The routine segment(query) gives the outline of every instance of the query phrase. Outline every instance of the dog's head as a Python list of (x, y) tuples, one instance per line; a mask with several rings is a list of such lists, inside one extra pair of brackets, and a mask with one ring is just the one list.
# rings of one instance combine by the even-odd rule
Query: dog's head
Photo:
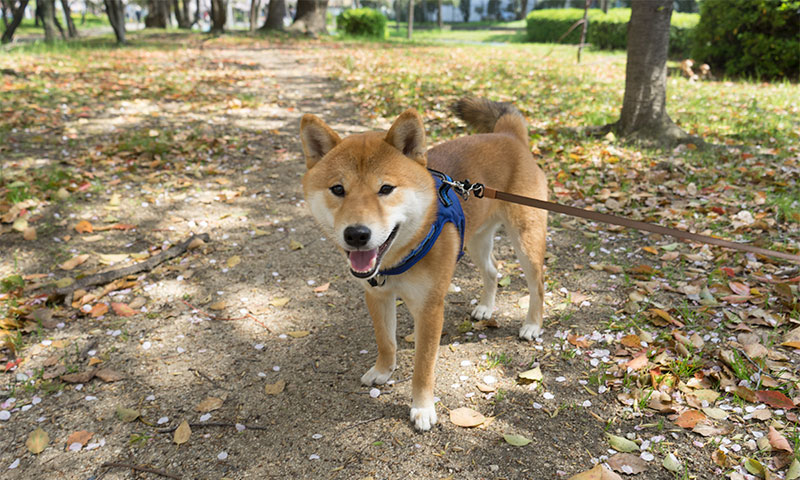
[(435, 211), (434, 183), (426, 168), (424, 128), (419, 114), (411, 109), (399, 116), (387, 133), (373, 132), (353, 135), (342, 139), (328, 126), (314, 115), (306, 114), (301, 120), (300, 133), (307, 169), (303, 182), (305, 197), (313, 216), (332, 236), (335, 242), (346, 253), (352, 274), (360, 278), (371, 278), (380, 270), (382, 262), (389, 268), (410, 249), (422, 226), (427, 224)]

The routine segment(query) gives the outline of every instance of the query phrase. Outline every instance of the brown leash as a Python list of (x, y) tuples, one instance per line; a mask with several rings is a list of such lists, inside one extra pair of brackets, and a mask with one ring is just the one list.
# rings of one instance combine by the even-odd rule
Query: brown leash
[(451, 183), (457, 193), (466, 199), (471, 193), (480, 198), (485, 197), (542, 209), (559, 213), (583, 218), (598, 222), (611, 224), (675, 237), (695, 242), (704, 243), (772, 257), (779, 258), (800, 264), (800, 255), (776, 251), (741, 243), (733, 242), (714, 237), (688, 232), (618, 216), (578, 208), (495, 190), (478, 183), (472, 185), (467, 179), (462, 182), (455, 182)]

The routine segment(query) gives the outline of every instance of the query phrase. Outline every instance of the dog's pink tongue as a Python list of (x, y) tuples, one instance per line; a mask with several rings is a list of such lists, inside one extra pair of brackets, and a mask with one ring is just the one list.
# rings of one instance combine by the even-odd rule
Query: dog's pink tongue
[(377, 249), (373, 249), (368, 251), (353, 251), (349, 253), (349, 260), (352, 269), (357, 272), (367, 272), (371, 270), (377, 257)]

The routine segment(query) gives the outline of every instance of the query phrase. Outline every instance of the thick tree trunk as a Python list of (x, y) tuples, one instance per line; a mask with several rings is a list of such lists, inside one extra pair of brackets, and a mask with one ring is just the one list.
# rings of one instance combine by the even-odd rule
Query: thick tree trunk
[(283, 30), (285, 27), (283, 21), (287, 13), (285, 0), (269, 0), (267, 16), (261, 30)]
[(437, 11), (437, 20), (438, 28), (441, 29), (443, 28), (442, 7), (443, 9), (443, 0), (438, 0)]
[(407, 38), (411, 41), (413, 34), (414, 10), (414, 0), (409, 0), (408, 9), (408, 21)]
[(674, 143), (689, 136), (674, 124), (666, 112), (666, 67), (669, 39), (669, 29), (673, 6), (673, 0), (633, 0), (631, 17), (628, 27), (625, 91), (620, 119), (616, 125), (616, 130), (621, 136), (660, 143)]
[(2, 10), (2, 20), (3, 18), (4, 29), (7, 29), (9, 24), (7, 14), (8, 16), (8, 7), (6, 3), (6, 0), (0, 0), (0, 10)]
[(260, 0), (251, 0), (249, 15), (249, 28), (250, 32), (254, 32), (257, 28), (258, 17), (258, 13), (260, 8)]
[(12, 20), (3, 33), (2, 38), (0, 41), (4, 44), (9, 43), (13, 40), (13, 36), (16, 30), (20, 24), (23, 18), (25, 10), (29, 1), (30, 0), (22, 0), (16, 10), (13, 10), (13, 4), (12, 7)]
[(188, 5), (190, 0), (172, 0), (172, 5), (177, 23), (179, 29), (191, 29), (193, 23), (190, 19)]
[(78, 33), (73, 20), (71, 16), (71, 10), (69, 4), (69, 0), (61, 0), (62, 7), (68, 32), (68, 36), (71, 38), (76, 38), (78, 35)]
[(114, 31), (117, 40), (117, 44), (121, 45), (126, 43), (125, 19), (124, 16), (124, 5), (122, 4), (122, 0), (104, 0), (107, 15), (110, 23)]
[(299, 32), (314, 36), (321, 34), (327, 34), (326, 19), (328, 0), (302, 0), (298, 1), (296, 14), (293, 23), (288, 29), (290, 31)]
[(42, 0), (36, 3), (41, 6), (40, 11), (42, 23), (45, 35), (45, 42), (50, 43), (54, 42), (55, 39), (56, 21), (54, 14), (54, 5), (53, 0)]
[(211, 10), (210, 14), (212, 23), (211, 26), (211, 32), (220, 33), (224, 31), (225, 26), (227, 19), (227, 0), (211, 0)]
[(148, 8), (148, 13), (145, 19), (145, 28), (167, 28), (170, 24), (170, 4), (168, 0), (148, 0), (147, 6)]

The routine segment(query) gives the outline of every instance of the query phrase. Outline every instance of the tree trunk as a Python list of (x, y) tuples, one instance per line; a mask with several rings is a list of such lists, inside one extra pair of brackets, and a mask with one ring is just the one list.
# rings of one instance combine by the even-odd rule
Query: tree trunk
[(122, 0), (104, 0), (107, 15), (110, 23), (114, 31), (117, 40), (117, 44), (121, 45), (126, 43), (125, 30), (124, 5), (122, 4)]
[(55, 26), (54, 5), (53, 0), (40, 0), (37, 5), (41, 5), (40, 12), (45, 35), (45, 42), (50, 43), (54, 42), (55, 38)]
[(12, 20), (3, 33), (2, 38), (0, 41), (4, 44), (9, 43), (12, 41), (15, 31), (20, 24), (23, 18), (25, 10), (29, 1), (30, 0), (21, 0), (20, 4), (16, 10), (13, 10), (13, 4), (12, 7)]
[(260, 7), (260, 0), (251, 0), (250, 10), (249, 15), (249, 31), (253, 32), (257, 29), (258, 15)]
[(581, 53), (585, 43), (586, 36), (588, 25), (588, 11), (591, 4), (593, 0), (585, 0), (584, 13), (582, 19), (582, 28), (581, 32), (580, 41), (577, 52), (577, 63), (580, 63), (581, 57)]
[(443, 0), (438, 0), (437, 11), (437, 20), (438, 28), (441, 29), (443, 28), (442, 7), (443, 9)]
[(287, 10), (285, 0), (269, 0), (267, 16), (261, 30), (281, 30), (285, 29), (284, 20), (287, 14)]
[(293, 23), (288, 29), (290, 31), (305, 33), (312, 36), (316, 36), (320, 34), (327, 34), (326, 19), (328, 0), (304, 0), (298, 1), (296, 14)]
[(211, 10), (210, 14), (212, 23), (210, 32), (219, 33), (223, 32), (227, 19), (227, 0), (211, 0)]
[(8, 12), (8, 7), (5, 0), (0, 0), (0, 8), (2, 11), (2, 15), (4, 27), (4, 29), (8, 29), (8, 20), (7, 16)]
[(78, 33), (73, 20), (71, 16), (71, 10), (69, 4), (69, 0), (61, 0), (62, 7), (68, 32), (68, 36), (71, 38), (76, 38), (78, 35)]
[(172, 0), (172, 5), (177, 23), (179, 29), (191, 29), (192, 23), (189, 18), (188, 5), (189, 0), (182, 0), (182, 7), (181, 4), (181, 0)]
[(414, 10), (414, 0), (409, 0), (408, 9), (408, 20), (407, 37), (410, 41), (412, 38), (413, 32)]
[(620, 119), (615, 126), (620, 136), (660, 143), (674, 143), (689, 136), (674, 124), (666, 112), (666, 67), (669, 39), (669, 29), (673, 6), (673, 0), (633, 0), (631, 5), (632, 11), (628, 28), (625, 91)]
[(148, 14), (145, 18), (145, 28), (167, 28), (170, 23), (170, 5), (168, 0), (148, 0), (147, 6), (148, 10)]

